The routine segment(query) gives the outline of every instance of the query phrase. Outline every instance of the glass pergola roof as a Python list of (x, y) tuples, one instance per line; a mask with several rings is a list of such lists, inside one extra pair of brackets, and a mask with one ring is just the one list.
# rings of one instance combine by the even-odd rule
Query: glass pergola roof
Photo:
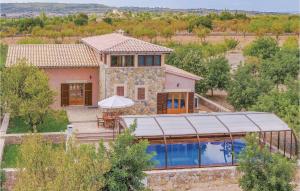
[(132, 116), (120, 116), (125, 126), (128, 127), (136, 121), (135, 137), (157, 137), (188, 136), (195, 135), (197, 136), (213, 134), (229, 134), (255, 132), (285, 131), (289, 131), (291, 130), (286, 123), (285, 123), (273, 113), (257, 112), (228, 112), (224, 113), (218, 112), (219, 113), (195, 114), (186, 114), (166, 115)]

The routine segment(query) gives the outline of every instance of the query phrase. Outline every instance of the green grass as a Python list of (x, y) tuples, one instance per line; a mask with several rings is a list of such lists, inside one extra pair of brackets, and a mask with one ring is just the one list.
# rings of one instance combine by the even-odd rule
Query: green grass
[[(68, 123), (68, 119), (66, 113), (67, 112), (60, 110), (62, 111), (52, 111), (47, 114), (43, 123), (37, 127), (37, 131), (40, 132), (58, 132), (65, 131)], [(9, 128), (8, 126), (7, 132), (8, 134), (17, 133), (27, 133), (32, 132), (31, 127), (27, 124), (25, 122), (24, 118), (20, 117), (14, 117), (10, 119)]]
[(2, 167), (5, 168), (11, 168), (16, 167), (17, 163), (17, 159), (19, 154), (20, 145), (17, 145), (13, 144), (11, 145), (5, 145), (4, 150), (2, 163)]
[(6, 61), (6, 57), (8, 48), (9, 47), (5, 44), (0, 43), (0, 69), (4, 67)]
[[(16, 168), (17, 166), (17, 162), (20, 154), (20, 146), (22, 145), (15, 144), (11, 144), (9, 145), (5, 145), (3, 154), (2, 165), (3, 168)], [(54, 150), (55, 149), (60, 149), (62, 145), (65, 150), (65, 144), (52, 144)]]

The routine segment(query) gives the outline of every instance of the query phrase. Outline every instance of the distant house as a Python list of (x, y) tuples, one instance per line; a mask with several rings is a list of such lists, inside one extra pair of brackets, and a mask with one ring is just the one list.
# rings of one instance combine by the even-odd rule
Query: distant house
[(53, 106), (55, 108), (70, 106), (97, 106), (98, 101), (111, 96), (116, 95), (128, 97), (132, 99), (136, 102), (130, 113), (134, 114), (175, 113), (188, 113), (194, 111), (195, 105), (199, 102), (194, 102), (195, 82), (201, 79), (200, 77), (169, 65), (165, 64), (165, 56), (173, 51), (172, 49), (115, 33), (98, 36), (89, 37), (81, 39), (82, 44), (54, 44), (32, 45), (9, 45), (6, 67), (12, 66), (20, 59), (26, 58), (30, 63), (40, 68), (46, 72), (49, 77), (50, 86), (58, 93)]

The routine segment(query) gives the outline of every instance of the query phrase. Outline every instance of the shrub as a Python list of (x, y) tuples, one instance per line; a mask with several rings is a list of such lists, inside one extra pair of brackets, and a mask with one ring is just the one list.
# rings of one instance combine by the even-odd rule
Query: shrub
[(276, 40), (271, 37), (260, 37), (247, 46), (244, 50), (244, 55), (249, 56), (255, 56), (264, 59), (270, 58), (274, 56), (279, 50), (278, 44), (277, 44)]
[(238, 170), (242, 172), (242, 176), (239, 181), (240, 187), (245, 191), (294, 191), (294, 186), (292, 183), (296, 167), (295, 163), (282, 156), (282, 155), (277, 153), (273, 154), (265, 147), (261, 148), (258, 142), (259, 137), (255, 134), (249, 134), (246, 138), (247, 144), (246, 148), (241, 152), (238, 158), (239, 165)]

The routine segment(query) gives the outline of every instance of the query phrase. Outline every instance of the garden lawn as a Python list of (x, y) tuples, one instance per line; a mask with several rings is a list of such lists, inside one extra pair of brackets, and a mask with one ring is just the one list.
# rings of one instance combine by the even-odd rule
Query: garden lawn
[[(7, 168), (16, 168), (17, 166), (17, 161), (19, 156), (20, 150), (20, 146), (22, 145), (16, 144), (11, 144), (9, 145), (5, 145), (3, 155), (2, 162), (2, 166), (0, 167)], [(62, 147), (65, 149), (65, 144), (52, 144), (53, 148), (56, 149), (56, 148), (58, 149)]]
[[(68, 120), (66, 112), (62, 110), (58, 111), (51, 110), (46, 116), (43, 123), (37, 127), (37, 132), (60, 132), (65, 131), (68, 123)], [(9, 126), (7, 130), (7, 134), (18, 133), (27, 133), (32, 132), (32, 131), (31, 127), (27, 124), (25, 122), (24, 118), (20, 117), (14, 117), (10, 119), (10, 121)]]
[(10, 144), (12, 145), (5, 145), (4, 150), (2, 162), (2, 167), (5, 168), (12, 168), (16, 167), (17, 160), (19, 153), (20, 145)]

